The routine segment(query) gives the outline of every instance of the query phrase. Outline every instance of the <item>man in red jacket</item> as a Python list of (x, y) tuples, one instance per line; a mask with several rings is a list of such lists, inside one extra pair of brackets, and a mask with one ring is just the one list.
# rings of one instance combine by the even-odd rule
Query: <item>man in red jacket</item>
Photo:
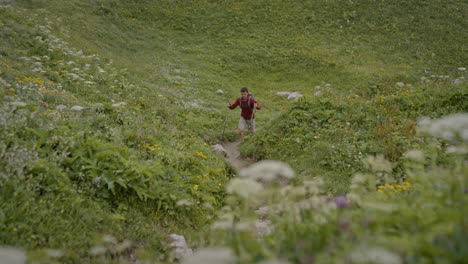
[(240, 140), (243, 140), (243, 134), (245, 126), (247, 125), (251, 133), (255, 133), (255, 113), (254, 109), (261, 110), (261, 105), (257, 103), (251, 94), (249, 94), (248, 88), (244, 87), (241, 90), (242, 96), (239, 98), (232, 104), (229, 103), (227, 104), (230, 109), (233, 109), (240, 105), (241, 111), (241, 115), (238, 126), (238, 129)]

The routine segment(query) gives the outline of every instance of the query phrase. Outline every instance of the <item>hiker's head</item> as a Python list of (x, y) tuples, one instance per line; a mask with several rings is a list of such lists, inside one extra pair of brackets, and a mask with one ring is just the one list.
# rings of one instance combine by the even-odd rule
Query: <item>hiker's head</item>
[(242, 96), (247, 97), (249, 93), (248, 88), (247, 87), (243, 87), (241, 90), (241, 92)]

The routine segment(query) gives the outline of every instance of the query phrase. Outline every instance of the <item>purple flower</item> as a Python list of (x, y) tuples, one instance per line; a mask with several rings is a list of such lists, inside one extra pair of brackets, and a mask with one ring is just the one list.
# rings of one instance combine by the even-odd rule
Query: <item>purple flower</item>
[(341, 195), (333, 198), (333, 200), (337, 208), (344, 208), (349, 206), (350, 204), (350, 203), (346, 196)]

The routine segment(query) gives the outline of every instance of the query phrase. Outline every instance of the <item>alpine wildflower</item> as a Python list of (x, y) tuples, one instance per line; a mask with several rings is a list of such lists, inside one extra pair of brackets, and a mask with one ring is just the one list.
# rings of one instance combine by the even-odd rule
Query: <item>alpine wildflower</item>
[(240, 171), (239, 175), (240, 177), (249, 178), (257, 180), (268, 183), (278, 179), (285, 179), (287, 180), (293, 178), (295, 174), (292, 168), (287, 164), (283, 162), (270, 160), (265, 160), (256, 163), (247, 168)]
[(252, 179), (246, 178), (248, 179), (235, 178), (230, 181), (226, 187), (226, 192), (232, 194), (236, 194), (241, 197), (245, 199), (248, 199), (257, 195), (263, 189), (262, 185), (258, 183)]

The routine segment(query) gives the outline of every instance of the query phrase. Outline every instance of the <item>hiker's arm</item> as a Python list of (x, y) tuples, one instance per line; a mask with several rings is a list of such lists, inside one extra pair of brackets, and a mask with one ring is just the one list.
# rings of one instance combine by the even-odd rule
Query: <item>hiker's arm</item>
[(239, 99), (238, 99), (232, 104), (228, 103), (228, 107), (231, 109), (232, 109), (236, 108), (239, 104)]
[(262, 107), (259, 103), (258, 104), (254, 98), (253, 100), (253, 104), (254, 108), (257, 108), (255, 109), (260, 110)]

